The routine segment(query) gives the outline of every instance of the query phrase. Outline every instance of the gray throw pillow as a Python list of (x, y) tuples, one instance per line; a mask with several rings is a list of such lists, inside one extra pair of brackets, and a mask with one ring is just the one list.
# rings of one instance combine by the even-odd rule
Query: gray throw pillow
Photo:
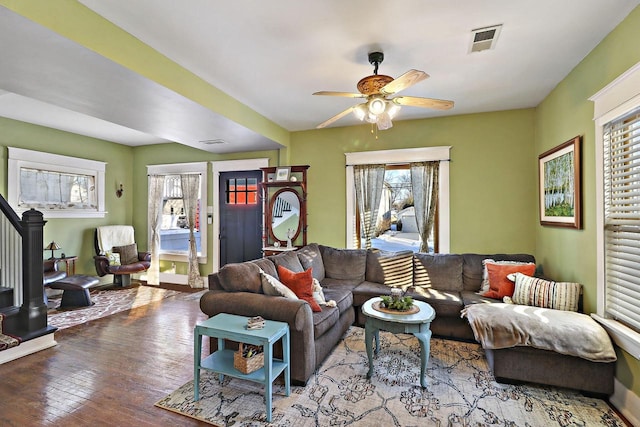
[(126, 265), (135, 263), (139, 262), (137, 244), (133, 242), (133, 244), (121, 246), (117, 246), (113, 247), (113, 253), (120, 253), (120, 261), (121, 265)]

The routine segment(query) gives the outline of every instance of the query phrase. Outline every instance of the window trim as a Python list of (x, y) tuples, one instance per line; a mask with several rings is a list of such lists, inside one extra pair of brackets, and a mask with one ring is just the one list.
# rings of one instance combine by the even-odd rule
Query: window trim
[[(147, 165), (147, 175), (176, 175), (190, 173), (199, 173), (201, 176), (201, 209), (200, 218), (201, 249), (198, 258), (198, 264), (205, 264), (208, 262), (207, 253), (208, 244), (207, 233), (207, 226), (208, 222), (205, 218), (205, 210), (208, 205), (207, 200), (208, 191), (207, 186), (208, 177), (207, 172), (207, 162), (195, 162), (191, 163), (181, 163), (153, 165)], [(169, 261), (188, 262), (188, 254), (167, 253), (161, 251), (159, 255), (161, 261)], [(149, 227), (147, 236), (151, 237), (151, 230)], [(152, 245), (148, 242), (149, 247)]]
[(18, 207), (18, 200), (20, 192), (20, 169), (29, 168), (55, 172), (95, 176), (96, 187), (96, 200), (98, 205), (97, 209), (49, 209), (43, 208), (38, 210), (42, 212), (45, 219), (54, 218), (104, 218), (107, 213), (105, 209), (105, 171), (107, 162), (97, 161), (12, 147), (8, 147), (9, 156), (8, 163), (8, 202), (17, 213), (21, 214), (30, 209)]
[(606, 292), (605, 267), (604, 205), (604, 150), (603, 129), (606, 124), (640, 107), (640, 61), (591, 97), (590, 101), (594, 102), (595, 146), (596, 214), (596, 249), (597, 271), (597, 312), (591, 316), (600, 323), (611, 336), (615, 343), (635, 358), (640, 360), (640, 334), (613, 319), (605, 318), (605, 296)]
[(451, 146), (439, 146), (437, 147), (427, 147), (346, 153), (346, 248), (354, 248), (354, 243), (350, 236), (354, 236), (356, 231), (355, 216), (355, 199), (353, 166), (364, 164), (394, 164), (427, 161), (440, 161), (439, 190), (439, 204), (438, 208), (439, 214), (439, 253), (450, 253), (450, 234), (449, 163)]

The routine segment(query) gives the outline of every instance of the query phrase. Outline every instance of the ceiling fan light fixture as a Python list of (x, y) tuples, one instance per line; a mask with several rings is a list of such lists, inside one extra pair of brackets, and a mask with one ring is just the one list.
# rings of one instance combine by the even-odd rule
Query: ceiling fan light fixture
[(384, 112), (377, 116), (377, 127), (380, 131), (389, 129), (393, 126), (391, 118), (388, 113)]
[(368, 110), (366, 105), (367, 104), (363, 103), (358, 105), (353, 109), (354, 116), (355, 115), (358, 120), (363, 121), (368, 114)]
[(376, 115), (378, 115), (384, 113), (386, 108), (386, 102), (383, 98), (373, 97), (368, 103), (368, 108), (370, 113)]
[(386, 112), (389, 116), (391, 120), (392, 119), (397, 115), (401, 108), (401, 106), (400, 105), (390, 101), (387, 104)]

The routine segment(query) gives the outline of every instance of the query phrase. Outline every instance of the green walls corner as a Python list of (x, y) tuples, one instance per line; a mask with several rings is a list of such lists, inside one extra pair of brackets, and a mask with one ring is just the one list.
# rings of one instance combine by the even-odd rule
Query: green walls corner
[(421, 147), (451, 146), (450, 183), (451, 215), (451, 253), (468, 252), (492, 253), (501, 251), (533, 253), (535, 247), (533, 229), (537, 213), (537, 203), (530, 196), (536, 189), (535, 173), (537, 165), (534, 159), (534, 109), (517, 110), (408, 121), (395, 121), (392, 129), (372, 134), (368, 125), (293, 132), (291, 140), (292, 164), (309, 164), (308, 229), (309, 240), (340, 247), (346, 246), (346, 192), (345, 153), (352, 152)]
[[(536, 226), (535, 231), (536, 247), (535, 251), (536, 259), (544, 265), (546, 275), (557, 280), (578, 282), (584, 285), (584, 304), (586, 313), (596, 312), (597, 293), (596, 250), (595, 149), (595, 132), (593, 103), (588, 99), (640, 60), (640, 52), (637, 42), (640, 38), (640, 7), (638, 7), (590, 53), (571, 72), (544, 100), (536, 109), (535, 120), (535, 152), (536, 156), (577, 135), (582, 135), (582, 164), (583, 226), (581, 230)], [(640, 396), (640, 362), (624, 351), (618, 350), (617, 379), (636, 394)]]
[[(0, 190), (5, 198), (7, 197), (7, 165), (8, 151), (6, 147), (14, 147), (106, 162), (105, 185), (105, 201), (107, 213), (106, 218), (68, 219), (48, 219), (44, 229), (44, 244), (54, 240), (63, 248), (55, 253), (59, 256), (63, 252), (68, 255), (77, 255), (76, 270), (78, 274), (96, 274), (93, 258), (95, 254), (93, 229), (98, 225), (119, 224), (130, 224), (133, 216), (133, 151), (131, 147), (13, 120), (0, 118)], [(122, 199), (115, 196), (116, 187), (122, 181), (125, 191)], [(48, 257), (51, 252), (47, 252), (44, 256)]]

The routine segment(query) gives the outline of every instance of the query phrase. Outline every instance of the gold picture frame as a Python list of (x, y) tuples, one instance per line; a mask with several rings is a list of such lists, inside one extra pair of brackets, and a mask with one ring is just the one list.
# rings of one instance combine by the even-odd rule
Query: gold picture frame
[(581, 136), (577, 136), (562, 144), (539, 155), (539, 191), (540, 225), (565, 227), (581, 229), (581, 206), (582, 202), (581, 191)]

